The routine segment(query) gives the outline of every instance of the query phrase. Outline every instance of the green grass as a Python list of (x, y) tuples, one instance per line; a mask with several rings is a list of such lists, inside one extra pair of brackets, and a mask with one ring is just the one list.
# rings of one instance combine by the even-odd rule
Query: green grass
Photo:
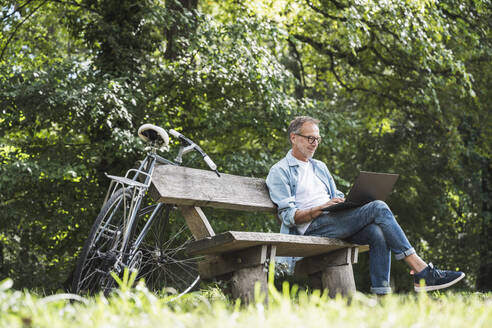
[(344, 298), (329, 299), (326, 294), (316, 291), (308, 294), (284, 283), (282, 292), (270, 287), (268, 301), (258, 295), (258, 302), (242, 307), (238, 301), (230, 301), (216, 287), (187, 295), (175, 301), (172, 295), (157, 296), (148, 291), (142, 283), (133, 288), (129, 288), (123, 283), (121, 288), (108, 297), (101, 295), (84, 298), (68, 294), (57, 294), (44, 297), (25, 291), (16, 291), (11, 289), (12, 281), (6, 280), (0, 283), (0, 327), (47, 327), (51, 328), (64, 327), (194, 327), (245, 327), (249, 328), (268, 327), (278, 328), (293, 327), (462, 327), (492, 327), (492, 295), (479, 293), (454, 293), (450, 292), (425, 294), (391, 295), (379, 299), (374, 296), (356, 293), (350, 301)]

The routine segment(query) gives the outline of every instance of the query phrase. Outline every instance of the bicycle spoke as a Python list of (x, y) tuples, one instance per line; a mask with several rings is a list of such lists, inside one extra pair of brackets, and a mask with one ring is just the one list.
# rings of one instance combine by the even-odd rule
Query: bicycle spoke
[[(92, 272), (85, 276), (79, 283), (80, 286), (81, 284), (81, 286), (85, 284), (87, 280), (91, 281), (96, 275), (97, 277), (98, 272), (94, 271), (92, 271)], [(89, 283), (88, 285), (90, 285)]]
[[(163, 276), (164, 285), (166, 285), (168, 281), (177, 282), (179, 281), (182, 285), (186, 285), (190, 283), (187, 280), (183, 278), (179, 275), (175, 273), (171, 270), (167, 270), (165, 265), (163, 265), (155, 268), (145, 276), (151, 276), (155, 273), (157, 273), (157, 277), (156, 278), (160, 280), (161, 276)], [(172, 279), (169, 278), (174, 278)]]
[[(171, 276), (176, 278), (178, 278), (173, 280), (174, 282), (181, 281), (181, 284), (182, 282), (184, 286), (188, 282), (181, 277), (170, 270), (165, 271), (168, 273), (168, 277)], [(167, 279), (164, 280), (167, 282)]]
[[(182, 217), (168, 206), (146, 205), (152, 203), (144, 197), (141, 204), (142, 208), (137, 211), (134, 226), (130, 227), (129, 244), (123, 248), (122, 241), (125, 232), (126, 219), (123, 215), (130, 210), (122, 207), (131, 205), (131, 195), (118, 191), (106, 203), (98, 217), (83, 252), (84, 259), (77, 269), (77, 276), (74, 291), (95, 292), (99, 290), (108, 291), (115, 285), (110, 273), (117, 266), (127, 266), (133, 270), (138, 270), (137, 280), (143, 278), (150, 290), (161, 291), (165, 288), (171, 288), (179, 294), (192, 289), (199, 280), (197, 264), (200, 257), (188, 257), (185, 251), (187, 246), (193, 239), (189, 230)], [(136, 240), (140, 240), (139, 244), (135, 244)]]
[[(198, 273), (197, 268), (197, 257), (192, 258), (186, 256), (185, 249), (192, 239), (190, 232), (182, 218), (174, 217), (168, 218), (169, 213), (177, 214), (177, 211), (169, 211), (169, 208), (161, 207), (161, 217), (154, 217), (154, 220), (140, 244), (139, 249), (142, 253), (142, 261), (140, 264), (139, 277), (144, 279), (148, 287), (154, 290), (159, 291), (165, 288), (173, 288), (179, 293), (193, 287), (197, 282)], [(139, 223), (142, 228), (152, 215), (151, 208), (146, 207), (144, 211), (140, 211), (139, 214), (143, 220)]]

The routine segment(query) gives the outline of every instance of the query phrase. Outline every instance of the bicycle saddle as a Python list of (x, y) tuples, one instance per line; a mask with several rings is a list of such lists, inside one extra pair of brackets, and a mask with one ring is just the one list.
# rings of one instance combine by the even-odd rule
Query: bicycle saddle
[(151, 142), (161, 144), (161, 149), (165, 150), (169, 150), (169, 137), (167, 133), (163, 128), (156, 126), (152, 124), (143, 124), (138, 130), (138, 135), (143, 141), (147, 142)]

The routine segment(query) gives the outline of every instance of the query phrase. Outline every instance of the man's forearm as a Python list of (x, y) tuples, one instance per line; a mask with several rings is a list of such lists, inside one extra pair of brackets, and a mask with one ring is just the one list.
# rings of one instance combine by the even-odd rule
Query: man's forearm
[(294, 216), (294, 220), (296, 224), (306, 223), (312, 221), (323, 213), (323, 208), (325, 208), (331, 205), (343, 202), (346, 200), (343, 198), (333, 198), (324, 204), (314, 207), (308, 209), (298, 210), (296, 212)]
[(320, 215), (321, 215), (322, 211), (322, 207), (320, 206), (316, 206), (318, 207), (308, 208), (310, 209), (297, 210), (294, 217), (295, 223), (298, 224), (306, 223), (311, 221)]

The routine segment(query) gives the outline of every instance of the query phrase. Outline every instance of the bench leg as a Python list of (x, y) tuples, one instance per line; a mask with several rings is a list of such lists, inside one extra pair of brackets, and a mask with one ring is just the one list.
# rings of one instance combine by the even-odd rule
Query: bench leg
[(265, 272), (265, 268), (263, 264), (261, 264), (256, 266), (244, 268), (236, 271), (233, 273), (231, 283), (232, 281), (231, 291), (233, 298), (240, 298), (243, 305), (254, 301), (254, 291), (255, 283), (258, 282), (261, 284), (261, 292), (265, 295), (267, 295), (267, 273)]
[(328, 289), (330, 297), (335, 297), (337, 293), (347, 296), (356, 291), (352, 263), (357, 263), (358, 255), (358, 247), (351, 247), (333, 251), (329, 253), (317, 256), (305, 258), (296, 263), (295, 274), (301, 277), (308, 277), (311, 286), (315, 289)]
[(353, 272), (352, 264), (348, 262), (348, 264), (336, 266), (327, 267), (322, 271), (321, 278), (322, 287), (328, 289), (330, 298), (333, 298), (339, 293), (344, 296), (348, 296), (352, 294), (356, 291), (355, 282)]

